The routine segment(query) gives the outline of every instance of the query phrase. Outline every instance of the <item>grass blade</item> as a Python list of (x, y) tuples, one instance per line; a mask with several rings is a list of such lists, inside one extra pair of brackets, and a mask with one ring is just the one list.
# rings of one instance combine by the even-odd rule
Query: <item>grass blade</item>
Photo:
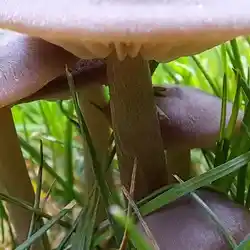
[[(65, 193), (68, 193), (68, 187), (67, 182), (63, 180), (63, 178), (58, 175), (46, 162), (45, 160), (43, 164), (44, 171), (45, 170), (54, 178), (52, 179), (56, 179), (59, 184), (63, 187)], [(19, 139), (21, 145), (24, 150), (28, 151), (32, 158), (35, 162), (39, 163), (40, 159), (40, 155), (38, 151), (24, 140), (20, 136)], [(73, 200), (73, 198), (80, 204), (82, 204), (79, 194), (74, 191), (74, 197), (72, 197)]]
[(123, 210), (119, 207), (115, 205), (114, 205), (110, 207), (110, 212), (111, 214), (114, 218), (124, 229), (127, 228), (127, 232), (129, 237), (135, 248), (135, 249), (146, 250), (152, 250), (152, 247), (146, 242), (144, 237), (142, 235), (138, 230), (137, 226), (135, 225), (134, 224), (131, 219), (127, 217)]
[[(67, 185), (69, 189), (70, 197), (69, 195), (69, 201), (71, 200), (70, 198), (73, 197), (74, 197), (74, 173), (73, 164), (72, 139), (73, 133), (72, 124), (70, 120), (67, 120), (66, 124), (65, 139), (64, 146), (65, 152), (64, 157), (65, 155), (65, 175), (67, 179)], [(72, 103), (70, 103), (68, 112), (71, 117), (73, 114), (74, 107), (73, 107)]]
[(210, 185), (214, 181), (231, 173), (239, 169), (247, 164), (250, 160), (250, 151), (229, 161), (199, 176), (192, 178), (185, 182), (176, 186), (151, 200), (140, 208), (141, 215), (145, 215), (154, 211), (184, 195), (193, 191), (205, 185)]
[(43, 235), (55, 224), (69, 212), (70, 212), (75, 205), (76, 204), (75, 202), (71, 202), (63, 209), (62, 210), (58, 215), (54, 217), (47, 223), (35, 233), (28, 239), (16, 248), (16, 250), (24, 250), (28, 247), (32, 245), (31, 244)]

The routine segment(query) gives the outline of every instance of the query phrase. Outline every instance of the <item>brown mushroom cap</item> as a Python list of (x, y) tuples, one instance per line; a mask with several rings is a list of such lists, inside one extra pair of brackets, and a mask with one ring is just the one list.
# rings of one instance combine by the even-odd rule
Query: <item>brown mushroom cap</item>
[[(159, 115), (161, 131), (162, 136), (165, 148), (178, 148), (182, 149), (189, 148), (187, 149), (198, 148), (210, 148), (214, 146), (216, 141), (218, 138), (220, 129), (221, 109), (221, 99), (217, 97), (204, 92), (198, 89), (185, 86), (170, 85), (162, 87), (154, 87), (156, 95), (158, 93), (165, 96), (156, 96), (155, 99), (156, 104), (163, 113)], [(232, 110), (232, 103), (228, 102), (227, 105), (226, 120), (226, 124), (228, 123)], [(240, 111), (238, 115), (238, 121), (237, 119), (236, 129), (238, 129), (243, 118), (243, 112)]]
[[(206, 250), (214, 249), (227, 250), (231, 249), (227, 244), (225, 239), (218, 227), (204, 208), (195, 200), (189, 195), (187, 195), (171, 203), (157, 211), (143, 218), (144, 219), (152, 233), (161, 250), (201, 250), (199, 249)], [(238, 243), (246, 237), (250, 232), (250, 214), (247, 209), (231, 201), (225, 195), (208, 190), (202, 189), (196, 192), (205, 203), (206, 203), (219, 219), (222, 224), (228, 231), (236, 241)]]
[[(82, 90), (89, 86), (96, 85), (107, 85), (106, 65), (103, 61), (95, 59), (92, 60), (81, 60), (76, 64), (76, 68), (73, 69), (72, 73), (76, 90)], [(39, 90), (33, 94), (21, 99), (16, 103), (22, 103), (34, 101), (44, 99), (53, 101), (54, 100), (62, 99), (66, 99), (70, 98), (70, 93), (69, 86), (66, 75), (64, 74), (59, 76), (51, 81), (46, 85)]]
[(48, 82), (65, 72), (65, 65), (68, 64), (70, 68), (80, 59), (61, 48), (54, 45), (41, 39), (29, 37), (29, 36), (9, 31), (2, 31), (0, 43), (0, 48), (1, 52), (0, 57), (0, 108), (16, 102), (16, 101), (21, 99), (34, 93), (43, 87)]
[(87, 59), (94, 58), (105, 58), (111, 53), (113, 44), (119, 58), (122, 59), (127, 55), (134, 57), (140, 53), (146, 59), (154, 59), (167, 61), (178, 57), (197, 53), (238, 36), (250, 34), (250, 3), (246, 0), (225, 0), (219, 1), (213, 0), (209, 1), (201, 0), (178, 0), (174, 1), (162, 0), (157, 1), (153, 0), (144, 1), (140, 0), (101, 0), (97, 1), (89, 0), (76, 0), (73, 5), (66, 0), (51, 1), (47, 0), (41, 1), (24, 0), (21, 2), (17, 0), (5, 0), (0, 3), (0, 27), (14, 30), (44, 39), (62, 47), (79, 57)]

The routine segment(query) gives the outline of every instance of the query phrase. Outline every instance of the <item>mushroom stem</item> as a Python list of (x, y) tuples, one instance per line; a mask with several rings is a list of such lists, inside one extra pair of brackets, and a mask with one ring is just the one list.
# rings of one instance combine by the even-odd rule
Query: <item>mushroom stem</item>
[[(15, 128), (10, 108), (0, 108), (0, 115), (1, 119), (0, 128), (0, 174), (0, 192), (2, 192), (30, 203), (30, 204), (34, 204), (34, 193), (32, 185), (28, 174), (23, 156), (20, 148), (17, 134)], [(7, 203), (6, 205), (8, 212), (10, 216), (10, 220), (13, 226), (15, 233), (16, 239), (18, 244), (22, 243), (23, 241), (27, 239), (29, 229), (32, 216), (32, 212), (20, 207), (13, 204)], [(32, 249), (42, 249), (39, 241)]]
[(176, 174), (183, 180), (185, 181), (190, 178), (191, 174), (191, 163), (190, 150), (188, 149), (173, 149), (169, 148), (171, 149), (167, 149), (166, 154), (167, 162), (168, 176), (168, 180), (169, 184), (172, 184), (177, 182), (173, 175)]
[(113, 52), (107, 59), (107, 67), (108, 79), (110, 86), (110, 104), (112, 121), (117, 148), (117, 152), (119, 163), (122, 184), (128, 189), (130, 185), (131, 176), (135, 160), (137, 164), (137, 169), (134, 198), (138, 200), (148, 195), (153, 191), (167, 184), (167, 173), (166, 169), (163, 145), (159, 126), (159, 122), (156, 113), (156, 108), (154, 100), (152, 85), (148, 63), (140, 55), (135, 58), (126, 58), (121, 62)]
[[(107, 105), (107, 101), (104, 95), (104, 91), (103, 86), (95, 85), (86, 87), (79, 92), (79, 99), (82, 112), (94, 145), (98, 159), (98, 160), (102, 165), (104, 171), (107, 160), (109, 146), (110, 130), (110, 124), (108, 120), (103, 112), (93, 105), (93, 103), (101, 107), (105, 106)], [(85, 163), (84, 176), (84, 184), (86, 184), (85, 191), (86, 195), (90, 194), (94, 184), (95, 178), (94, 174), (92, 170), (92, 161), (90, 153), (86, 141), (84, 141), (84, 159)], [(97, 212), (97, 217), (96, 221), (98, 223), (106, 219), (106, 215), (105, 208), (102, 201), (99, 206), (99, 210)], [(112, 168), (109, 169), (111, 170), (106, 173), (106, 179), (109, 186), (112, 189), (114, 186), (112, 175)]]

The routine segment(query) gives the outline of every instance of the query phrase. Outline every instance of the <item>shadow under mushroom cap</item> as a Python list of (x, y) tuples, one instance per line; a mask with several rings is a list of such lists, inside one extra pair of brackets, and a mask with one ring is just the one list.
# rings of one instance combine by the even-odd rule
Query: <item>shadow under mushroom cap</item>
[(197, 53), (238, 36), (250, 34), (250, 2), (246, 0), (227, 0), (219, 1), (213, 0), (209, 1), (201, 0), (183, 0), (173, 1), (161, 0), (157, 1), (153, 0), (144, 1), (140, 0), (129, 1), (125, 0), (91, 0), (76, 0), (73, 5), (66, 0), (51, 1), (47, 0), (41, 1), (24, 0), (21, 2), (17, 0), (5, 0), (0, 3), (0, 27), (11, 29), (39, 37), (63, 47), (77, 56), (85, 59), (94, 58), (103, 58), (108, 56), (113, 49), (109, 44), (113, 44), (121, 60), (127, 55), (134, 57), (140, 52), (145, 59), (154, 59), (164, 61), (168, 61), (178, 57)]

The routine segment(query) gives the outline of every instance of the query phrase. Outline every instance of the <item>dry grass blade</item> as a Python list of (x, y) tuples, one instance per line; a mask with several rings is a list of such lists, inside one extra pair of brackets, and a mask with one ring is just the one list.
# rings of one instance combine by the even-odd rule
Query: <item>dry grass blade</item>
[(122, 187), (122, 191), (124, 194), (126, 198), (129, 202), (130, 205), (133, 209), (144, 230), (151, 243), (154, 248), (154, 250), (160, 250), (160, 249), (154, 237), (146, 223), (141, 215), (139, 210), (136, 204), (133, 200), (129, 193), (123, 185)]
[(31, 245), (35, 241), (47, 232), (52, 226), (56, 224), (58, 220), (59, 220), (63, 217), (69, 212), (71, 211), (76, 204), (76, 202), (74, 201), (72, 201), (62, 209), (58, 215), (54, 217), (42, 227), (35, 233), (29, 238), (15, 249), (18, 250), (24, 250)]
[[(131, 207), (129, 201), (128, 203), (127, 216), (125, 229), (122, 241), (119, 249), (121, 250), (125, 250), (127, 245), (128, 240), (127, 229), (128, 219), (131, 214)], [(133, 169), (131, 177), (130, 191), (129, 192), (132, 199), (133, 199), (135, 187), (136, 176), (137, 166), (137, 162), (136, 157), (134, 161)]]
[[(15, 235), (14, 235), (12, 227), (10, 221), (9, 216), (6, 212), (5, 208), (1, 200), (0, 205), (0, 206), (2, 221), (3, 224), (4, 220), (6, 221), (9, 234), (10, 238), (10, 243), (13, 249), (16, 247)], [(3, 242), (5, 240), (4, 237), (5, 230), (4, 229), (4, 225), (5, 224), (1, 225), (2, 237)]]
[[(47, 219), (52, 219), (52, 216), (48, 214), (43, 212), (39, 209), (34, 209), (32, 205), (27, 203), (28, 202), (22, 201), (20, 200), (15, 198), (8, 195), (6, 195), (2, 193), (0, 193), (0, 200), (14, 204), (23, 208), (31, 211), (38, 215)], [(65, 221), (61, 220), (60, 219), (57, 223), (66, 228), (71, 228), (71, 224)]]
[[(43, 144), (41, 140), (40, 143), (40, 150), (41, 160), (39, 168), (39, 170), (37, 178), (37, 189), (35, 195), (35, 202), (34, 207), (35, 209), (39, 209), (40, 208), (40, 204), (42, 188), (43, 170), (43, 164), (44, 160), (43, 155)], [(43, 222), (42, 217), (33, 212), (29, 230), (27, 239), (28, 238), (30, 238), (34, 232), (35, 233), (43, 224)], [(42, 236), (42, 238), (43, 244), (45, 249), (50, 249), (49, 244), (49, 242), (46, 233)], [(29, 249), (30, 249), (30, 247), (26, 248)]]
[(55, 185), (57, 180), (55, 178), (52, 183), (49, 188), (49, 189), (46, 194), (44, 198), (42, 203), (41, 210), (43, 211), (46, 204), (47, 203), (50, 196), (52, 190)]

